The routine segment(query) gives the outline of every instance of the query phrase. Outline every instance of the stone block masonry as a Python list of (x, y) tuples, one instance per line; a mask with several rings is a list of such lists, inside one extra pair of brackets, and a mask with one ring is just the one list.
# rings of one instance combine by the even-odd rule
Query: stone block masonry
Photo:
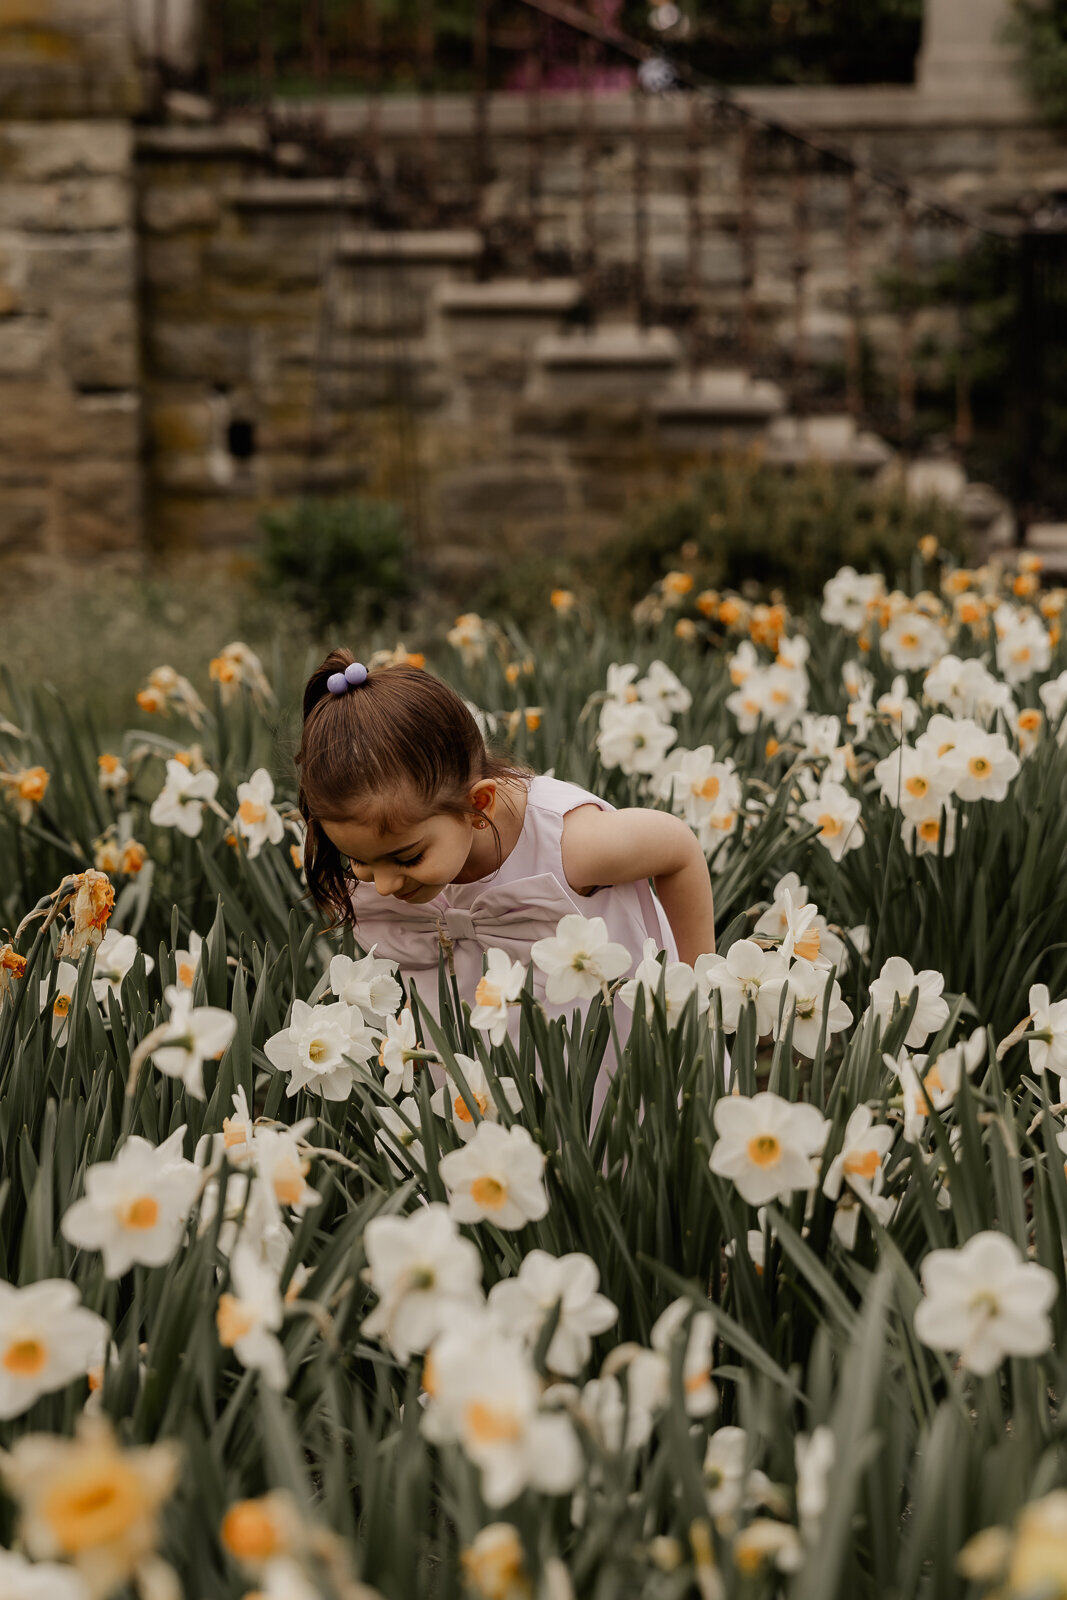
[[(301, 491), (345, 493), (364, 488), (417, 502), (427, 549), (458, 570), (605, 534), (628, 508), (677, 481), (688, 457), (761, 439), (788, 400), (766, 379), (789, 380), (797, 331), (795, 170), (780, 146), (756, 149), (750, 197), (755, 370), (740, 372), (737, 333), (744, 290), (744, 210), (736, 126), (704, 118), (695, 157), (690, 144), (692, 96), (674, 95), (636, 107), (630, 95), (597, 96), (586, 121), (577, 95), (544, 96), (537, 185), (531, 185), (528, 111), (519, 95), (494, 95), (488, 105), (490, 174), (478, 196), (474, 104), (460, 95), (435, 100), (431, 187), (416, 181), (426, 159), (426, 121), (418, 99), (392, 96), (378, 104), (334, 98), (313, 107), (341, 178), (300, 173), (297, 129), (312, 105), (274, 108), (292, 122), (282, 163), (254, 117), (217, 127), (153, 127), (138, 131), (137, 160), (150, 529), (159, 547), (192, 551), (254, 540), (259, 513)], [(905, 89), (743, 91), (741, 98), (758, 114), (807, 125), (930, 192), (1008, 214), (1034, 203), (1062, 162), (1057, 139), (1010, 99), (991, 102), (987, 111)], [(852, 285), (846, 251), (847, 179), (820, 171), (808, 179), (803, 330), (808, 365), (842, 379), (857, 304), (868, 354), (893, 389), (901, 332), (885, 279), (900, 263), (901, 208), (885, 189), (863, 188)], [(632, 267), (642, 226), (647, 246), (644, 292), (655, 312), (697, 305), (708, 372), (669, 328), (638, 328)], [(910, 243), (916, 268), (933, 267), (955, 248), (953, 233), (918, 219)], [(916, 318), (915, 346), (952, 345), (953, 308)], [(641, 223), (634, 184), (638, 145), (650, 176)], [(778, 452), (790, 461), (809, 436), (805, 430)], [(596, 335), (583, 325), (596, 301)]]
[(139, 558), (143, 550), (140, 372), (132, 114), (138, 105), (138, 82), (127, 32), (125, 0), (0, 0), (0, 557), (48, 566), (60, 558), (105, 554)]
[[(688, 463), (713, 450), (773, 435), (786, 455), (804, 443), (783, 415), (797, 330), (798, 251), (802, 248), (806, 361), (839, 377), (850, 346), (852, 306), (864, 314), (865, 357), (892, 374), (900, 337), (882, 282), (900, 258), (900, 210), (883, 190), (865, 191), (849, 277), (844, 181), (821, 171), (808, 177), (804, 243), (796, 238), (796, 175), (783, 148), (756, 148), (748, 197), (741, 191), (737, 126), (703, 114), (694, 140), (694, 97), (544, 95), (535, 158), (527, 103), (516, 93), (490, 97), (483, 171), (471, 98), (437, 96), (430, 118), (416, 97), (277, 104), (270, 116), (150, 123), (140, 109), (129, 18), (143, 35), (155, 8), (140, 0), (0, 0), (0, 561), (187, 552), (194, 560), (255, 541), (260, 514), (301, 494), (370, 491), (406, 501), (440, 570), (457, 573), (607, 535), (635, 503), (676, 487)], [(1014, 213), (1067, 182), (1061, 142), (1012, 97), (929, 91), (921, 88), (742, 91), (751, 110), (822, 131), (865, 159), (958, 202)], [(952, 237), (918, 220), (910, 246), (917, 267), (940, 261)], [(952, 342), (952, 315), (928, 312), (915, 346)], [(749, 270), (752, 364), (741, 358), (737, 338)], [(932, 33), (934, 67), (956, 36)], [(195, 48), (195, 29), (172, 46)]]

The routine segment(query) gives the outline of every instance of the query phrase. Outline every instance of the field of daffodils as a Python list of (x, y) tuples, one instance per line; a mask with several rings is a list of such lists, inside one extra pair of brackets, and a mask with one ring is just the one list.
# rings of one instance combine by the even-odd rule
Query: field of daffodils
[[(624, 962), (595, 917), (568, 916), (533, 952), (551, 1000), (574, 1001), (573, 1022), (551, 1021), (532, 995), (533, 972), (492, 950), (476, 994), (459, 993), (442, 946), (437, 1023), (383, 959), (326, 928), (307, 898), (291, 755), (299, 690), (237, 642), (188, 677), (148, 661), (137, 704), (113, 707), (114, 733), (98, 736), (70, 686), (3, 679), (0, 700), (0, 1587), (4, 1600), (450, 1600), (771, 1600), (1050, 1600), (1067, 1595), (1067, 1175), (1067, 598), (1027, 565), (961, 571), (924, 546), (907, 593), (845, 568), (806, 613), (703, 590), (684, 569), (666, 574), (623, 629), (565, 590), (553, 592), (537, 649), (510, 627), (465, 614), (429, 667), (457, 684), (497, 744), (620, 805), (664, 806), (687, 820), (706, 851), (716, 895), (719, 948), (686, 967), (651, 948)], [(593, 1087), (623, 1017), (631, 1031), (602, 1109)]]

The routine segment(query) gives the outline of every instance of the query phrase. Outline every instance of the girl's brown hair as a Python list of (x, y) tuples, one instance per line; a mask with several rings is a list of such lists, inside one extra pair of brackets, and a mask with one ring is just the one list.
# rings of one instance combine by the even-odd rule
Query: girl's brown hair
[[(303, 697), (303, 732), (296, 760), (300, 773), (298, 805), (307, 827), (303, 862), (311, 895), (320, 907), (332, 914), (333, 925), (356, 922), (351, 896), (356, 880), (320, 825), (321, 821), (355, 820), (384, 832), (399, 831), (432, 814), (479, 817), (469, 798), (469, 790), (482, 779), (501, 780), (531, 771), (510, 757), (488, 750), (475, 718), (458, 692), (425, 670), (400, 663), (372, 670), (365, 684), (337, 697), (327, 689), (327, 679), (353, 662), (352, 653), (340, 647), (331, 652), (309, 678)], [(486, 818), (496, 838), (499, 867), (502, 847), (496, 823)]]

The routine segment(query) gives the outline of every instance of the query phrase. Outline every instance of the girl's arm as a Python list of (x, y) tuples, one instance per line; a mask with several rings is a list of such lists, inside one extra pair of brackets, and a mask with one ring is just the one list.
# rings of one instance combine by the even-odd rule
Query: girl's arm
[(576, 891), (651, 878), (676, 940), (680, 959), (692, 965), (698, 955), (715, 950), (714, 904), (707, 861), (694, 834), (681, 819), (660, 811), (637, 808), (608, 812), (588, 803), (569, 811), (564, 818), (561, 845), (566, 880)]

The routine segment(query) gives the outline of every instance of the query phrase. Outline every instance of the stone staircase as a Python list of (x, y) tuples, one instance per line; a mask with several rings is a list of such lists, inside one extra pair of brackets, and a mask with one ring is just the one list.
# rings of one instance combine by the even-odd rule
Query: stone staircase
[[(407, 495), (415, 472), (427, 539), (455, 566), (500, 559), (533, 542), (542, 551), (611, 535), (635, 504), (674, 493), (686, 464), (752, 446), (786, 472), (816, 461), (874, 476), (894, 470), (892, 449), (846, 415), (795, 417), (780, 386), (735, 367), (694, 364), (679, 334), (665, 326), (640, 326), (623, 305), (599, 305), (595, 324), (583, 283), (575, 276), (524, 277), (500, 271), (492, 227), (381, 227), (374, 198), (359, 178), (312, 178), (258, 130), (167, 126), (138, 135), (142, 162), (143, 280), (151, 314), (145, 352), (149, 442), (159, 523), (175, 542), (224, 544), (246, 538), (263, 506), (305, 492), (348, 493), (368, 483), (377, 494)], [(234, 432), (254, 446), (242, 456), (232, 450)]]

